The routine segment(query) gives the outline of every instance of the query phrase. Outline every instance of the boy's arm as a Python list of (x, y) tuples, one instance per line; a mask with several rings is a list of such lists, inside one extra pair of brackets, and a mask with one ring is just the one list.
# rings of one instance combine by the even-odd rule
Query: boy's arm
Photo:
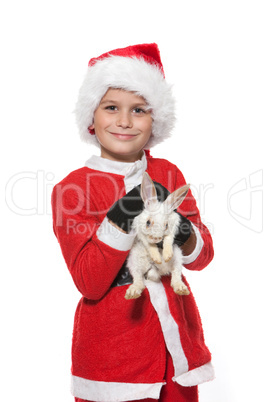
[(52, 196), (53, 228), (60, 245), (65, 261), (77, 288), (87, 298), (93, 300), (97, 300), (103, 297), (110, 287), (127, 257), (134, 240), (134, 235), (124, 233), (110, 224), (106, 217), (100, 224), (97, 214), (87, 214), (83, 207), (78, 209), (79, 203), (77, 191), (67, 191), (59, 196), (60, 190), (57, 184), (53, 190)]
[[(193, 227), (193, 231), (190, 237), (182, 247), (181, 246), (184, 256), (184, 264), (185, 268), (192, 270), (201, 270), (205, 268), (211, 261), (213, 259), (214, 253), (212, 238), (206, 226), (202, 223), (199, 211), (197, 207), (196, 202), (190, 189), (187, 196), (183, 202), (180, 206), (178, 210), (181, 214), (191, 221)], [(186, 183), (182, 174), (178, 169), (177, 176), (177, 187), (184, 185)]]

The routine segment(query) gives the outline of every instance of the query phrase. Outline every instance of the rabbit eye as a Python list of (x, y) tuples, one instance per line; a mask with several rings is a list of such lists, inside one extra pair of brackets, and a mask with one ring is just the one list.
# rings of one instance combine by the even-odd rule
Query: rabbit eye
[(146, 226), (148, 229), (151, 225), (151, 221), (149, 220), (147, 220), (146, 225)]
[(166, 223), (165, 226), (165, 230), (169, 229), (168, 228), (168, 223)]

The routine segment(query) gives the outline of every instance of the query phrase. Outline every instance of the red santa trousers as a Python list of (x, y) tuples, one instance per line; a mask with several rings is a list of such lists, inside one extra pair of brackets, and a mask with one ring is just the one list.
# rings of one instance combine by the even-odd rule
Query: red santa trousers
[[(198, 386), (188, 387), (184, 387), (171, 380), (174, 375), (174, 369), (172, 359), (169, 353), (167, 353), (167, 362), (166, 367), (165, 380), (166, 384), (162, 388), (160, 396), (159, 402), (198, 402)], [(143, 400), (135, 401), (130, 402), (155, 402), (155, 399), (148, 398)], [(94, 402), (92, 401), (87, 401), (79, 398), (75, 398), (75, 402)]]

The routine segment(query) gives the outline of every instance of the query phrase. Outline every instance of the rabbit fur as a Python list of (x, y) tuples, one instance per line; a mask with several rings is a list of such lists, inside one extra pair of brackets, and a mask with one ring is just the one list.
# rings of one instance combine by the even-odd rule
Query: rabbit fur
[[(176, 190), (165, 199), (162, 203), (158, 201), (155, 187), (153, 182), (149, 175), (145, 172), (143, 176), (141, 187), (141, 197), (144, 202), (144, 210), (134, 219), (132, 227), (137, 234), (127, 260), (127, 266), (133, 279), (133, 283), (128, 288), (125, 295), (125, 299), (134, 299), (140, 297), (145, 287), (145, 278), (151, 280), (158, 282), (161, 276), (171, 274), (171, 285), (175, 293), (182, 295), (188, 295), (189, 291), (186, 285), (183, 283), (181, 275), (182, 271), (182, 251), (177, 245), (173, 243), (175, 235), (178, 229), (180, 221), (180, 216), (174, 211), (182, 202), (187, 194), (190, 186), (186, 185)], [(156, 244), (163, 241), (163, 250), (159, 249)]]

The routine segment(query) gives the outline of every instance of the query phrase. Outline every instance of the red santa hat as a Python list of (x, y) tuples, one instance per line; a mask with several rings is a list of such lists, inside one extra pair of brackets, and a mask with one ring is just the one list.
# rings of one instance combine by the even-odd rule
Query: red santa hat
[(80, 89), (75, 111), (77, 123), (82, 140), (97, 145), (99, 145), (95, 135), (91, 135), (88, 128), (93, 124), (94, 113), (102, 98), (109, 88), (119, 88), (136, 93), (144, 98), (152, 110), (152, 135), (146, 147), (148, 149), (158, 144), (170, 136), (175, 120), (175, 103), (172, 95), (171, 86), (166, 81), (158, 47), (155, 43), (136, 45), (110, 51), (96, 58), (93, 58), (89, 61), (88, 68), (84, 81)]

